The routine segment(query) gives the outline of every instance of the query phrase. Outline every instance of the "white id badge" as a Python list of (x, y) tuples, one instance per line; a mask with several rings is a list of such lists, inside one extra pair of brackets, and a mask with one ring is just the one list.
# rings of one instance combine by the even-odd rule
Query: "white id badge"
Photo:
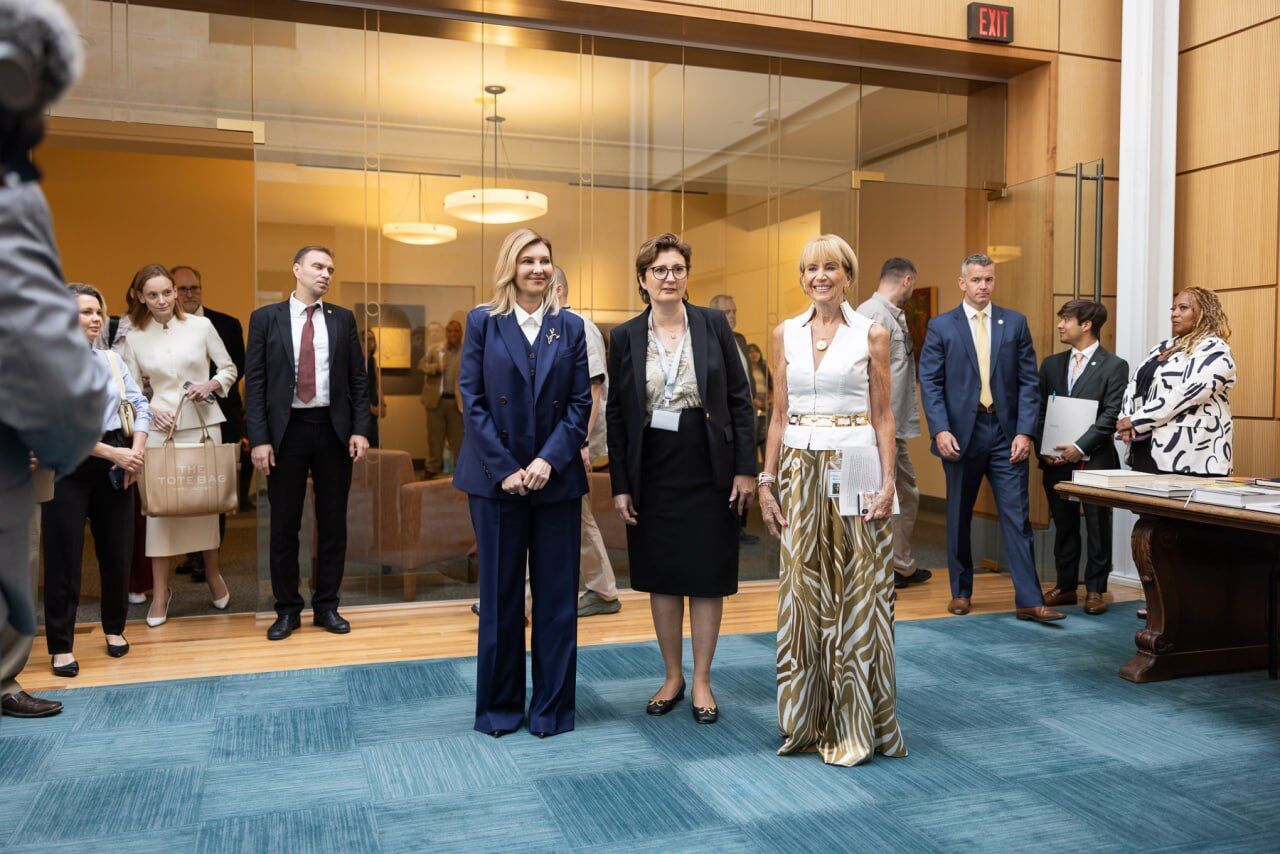
[(842, 471), (838, 470), (828, 470), (826, 479), (827, 491), (827, 497), (832, 499), (839, 498), (841, 493)]
[(661, 409), (655, 408), (652, 413), (651, 426), (656, 429), (678, 432), (680, 420), (680, 411), (676, 410)]

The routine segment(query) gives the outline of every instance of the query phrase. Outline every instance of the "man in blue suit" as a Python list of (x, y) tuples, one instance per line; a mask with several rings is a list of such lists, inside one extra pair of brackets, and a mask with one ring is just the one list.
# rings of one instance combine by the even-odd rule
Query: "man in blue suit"
[(1039, 385), (1036, 356), (1025, 315), (991, 304), (995, 281), (995, 262), (980, 252), (963, 260), (959, 286), (964, 295), (961, 305), (931, 320), (922, 350), (919, 373), (923, 405), (932, 441), (932, 452), (942, 458), (947, 486), (947, 550), (953, 598), (947, 610), (961, 616), (970, 611), (973, 581), (971, 542), (972, 511), (983, 477), (987, 478), (994, 493), (1014, 587), (1017, 619), (1045, 622), (1060, 620), (1066, 615), (1046, 607), (1034, 566), (1032, 533), (1028, 508), (1028, 460), (1039, 413)]

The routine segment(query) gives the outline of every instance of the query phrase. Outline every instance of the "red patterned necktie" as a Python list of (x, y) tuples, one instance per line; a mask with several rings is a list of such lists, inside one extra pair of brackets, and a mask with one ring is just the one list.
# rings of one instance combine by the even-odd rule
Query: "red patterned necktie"
[(313, 319), (315, 311), (319, 308), (319, 303), (306, 307), (307, 317), (301, 335), (297, 376), (297, 396), (300, 401), (307, 403), (314, 399), (316, 392), (316, 372), (314, 342), (314, 328)]

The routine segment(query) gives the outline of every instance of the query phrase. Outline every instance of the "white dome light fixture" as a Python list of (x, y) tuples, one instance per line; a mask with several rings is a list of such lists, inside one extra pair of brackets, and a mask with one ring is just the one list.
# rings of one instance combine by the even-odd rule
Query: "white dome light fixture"
[(453, 241), (457, 238), (457, 229), (452, 226), (423, 221), (422, 176), (420, 173), (417, 177), (418, 187), (418, 219), (414, 221), (399, 221), (384, 223), (381, 230), (382, 235), (386, 238), (410, 245), (421, 246), (437, 245)]
[[(538, 192), (512, 187), (481, 187), (477, 189), (462, 190), (447, 195), (444, 200), (444, 209), (450, 215), (466, 221), (485, 224), (507, 224), (521, 222), (545, 215), (549, 209), (547, 195)], [(494, 125), (493, 138), (493, 176), (496, 184), (499, 174), (499, 147), (505, 152), (505, 146), (501, 139), (501, 127), (506, 118), (497, 113), (497, 98), (507, 90), (502, 85), (488, 85), (485, 90), (492, 98), (494, 115), (485, 117), (485, 121)], [(481, 99), (483, 108), (490, 99)], [(508, 174), (512, 171), (508, 160)]]

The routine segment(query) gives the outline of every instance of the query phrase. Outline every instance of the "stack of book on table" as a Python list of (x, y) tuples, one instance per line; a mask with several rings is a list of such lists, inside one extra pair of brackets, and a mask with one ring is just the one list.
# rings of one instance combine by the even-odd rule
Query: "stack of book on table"
[(1195, 487), (1189, 498), (1191, 502), (1208, 504), (1280, 514), (1280, 484), (1274, 487), (1262, 485), (1253, 479), (1220, 480), (1204, 483)]
[(1165, 498), (1189, 498), (1197, 487), (1205, 484), (1205, 479), (1193, 476), (1181, 475), (1152, 476), (1146, 480), (1138, 480), (1125, 484), (1124, 489), (1128, 492)]
[(1114, 489), (1124, 489), (1126, 485), (1156, 479), (1160, 476), (1137, 471), (1121, 469), (1110, 470), (1102, 469), (1087, 470), (1083, 469), (1074, 469), (1072, 473), (1072, 482), (1084, 486)]

